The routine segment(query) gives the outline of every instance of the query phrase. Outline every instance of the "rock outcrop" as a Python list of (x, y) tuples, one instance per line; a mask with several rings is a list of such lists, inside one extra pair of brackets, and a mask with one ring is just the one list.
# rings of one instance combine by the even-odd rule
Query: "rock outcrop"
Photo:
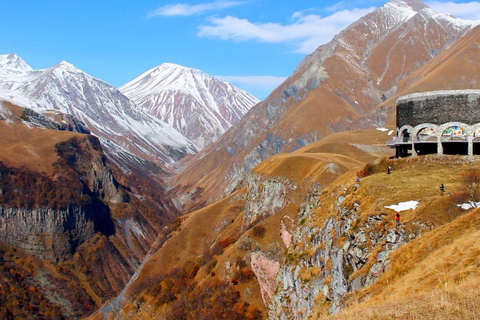
[(98, 231), (107, 236), (114, 234), (114, 223), (110, 214), (110, 210), (106, 203), (117, 203), (123, 201), (123, 197), (101, 150), (97, 139), (88, 135), (84, 139), (74, 138), (57, 145), (57, 151), (61, 158), (55, 165), (57, 169), (53, 178), (24, 169), (10, 168), (2, 165), (2, 177), (1, 181), (2, 199), (0, 206), (0, 240), (22, 249), (43, 259), (63, 259), (72, 255), (77, 247), (89, 239)]
[[(306, 319), (311, 316), (314, 306), (320, 303), (328, 305), (328, 314), (337, 313), (342, 307), (342, 301), (348, 293), (361, 289), (375, 282), (387, 269), (390, 263), (389, 254), (420, 235), (422, 230), (429, 230), (428, 226), (421, 224), (417, 225), (418, 232), (406, 233), (405, 227), (391, 227), (384, 214), (368, 216), (366, 221), (360, 219), (362, 208), (359, 204), (345, 205), (344, 201), (354, 190), (345, 188), (337, 197), (336, 205), (326, 210), (327, 216), (319, 216), (319, 210), (325, 203), (325, 194), (321, 195), (319, 190), (312, 190), (307, 201), (303, 203), (299, 212), (299, 225), (294, 234), (292, 245), (278, 274), (276, 281), (278, 285), (268, 307), (269, 319)], [(359, 188), (355, 184), (352, 189)]]
[[(7, 244), (19, 252), (20, 257), (12, 260), (32, 259), (40, 264), (50, 264), (48, 271), (41, 271), (28, 281), (34, 290), (51, 304), (58, 307), (61, 314), (73, 318), (87, 315), (94, 310), (93, 303), (98, 306), (121, 291), (128, 282), (153, 244), (163, 226), (178, 214), (172, 203), (164, 196), (166, 190), (159, 183), (134, 173), (127, 177), (122, 175), (121, 170), (112, 165), (105, 156), (97, 138), (90, 135), (68, 134), (71, 138), (50, 146), (48, 152), (56, 151), (57, 159), (54, 163), (42, 163), (41, 169), (50, 166), (49, 172), (33, 167), (13, 167), (0, 162), (0, 243)], [(48, 138), (50, 133), (56, 137), (61, 133), (51, 130), (45, 130), (45, 119), (41, 118), (42, 128), (24, 128), (30, 132), (40, 133)], [(68, 285), (77, 288), (74, 295), (63, 289), (68, 278)], [(42, 315), (38, 311), (28, 310), (31, 317)], [(25, 287), (25, 280), (11, 286)], [(46, 150), (39, 150), (39, 154), (45, 154)], [(83, 302), (77, 301), (81, 297)]]

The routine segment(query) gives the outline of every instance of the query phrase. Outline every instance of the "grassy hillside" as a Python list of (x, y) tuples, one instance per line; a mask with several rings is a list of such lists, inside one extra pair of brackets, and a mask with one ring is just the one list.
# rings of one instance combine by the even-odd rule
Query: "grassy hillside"
[[(127, 290), (127, 302), (117, 316), (121, 318), (139, 319), (152, 317), (156, 314), (164, 314), (180, 318), (199, 317), (206, 309), (210, 311), (210, 318), (234, 317), (255, 319), (266, 316), (265, 301), (267, 301), (272, 279), (267, 279), (263, 282), (256, 281), (261, 272), (269, 270), (266, 266), (256, 270), (256, 265), (282, 263), (288, 246), (288, 238), (295, 230), (298, 221), (298, 213), (311, 188), (323, 189), (347, 172), (353, 174), (362, 168), (366, 162), (393, 153), (384, 146), (389, 134), (378, 130), (366, 130), (357, 132), (336, 134), (289, 154), (279, 154), (267, 159), (252, 170), (252, 175), (231, 195), (211, 205), (181, 217), (165, 241), (146, 263), (135, 281)], [(222, 300), (221, 305), (231, 305), (223, 310), (211, 310), (223, 296), (225, 289), (229, 292), (227, 301)], [(185, 314), (176, 313), (188, 303)], [(226, 310), (236, 311), (229, 315)], [(204, 292), (213, 292), (206, 296)]]
[[(360, 204), (360, 224), (374, 216), (385, 214), (387, 220), (377, 227), (386, 229), (394, 227), (394, 211), (384, 207), (410, 200), (420, 201), (417, 209), (401, 212), (402, 226), (407, 234), (417, 234), (417, 237), (389, 255), (390, 263), (384, 274), (379, 277), (377, 281), (361, 290), (347, 294), (343, 302), (345, 310), (328, 319), (471, 319), (480, 317), (480, 310), (477, 306), (480, 299), (477, 293), (480, 282), (479, 274), (480, 268), (478, 237), (480, 233), (480, 218), (478, 209), (462, 210), (456, 204), (468, 201), (462, 181), (462, 172), (473, 169), (480, 170), (480, 160), (476, 158), (449, 156), (428, 156), (392, 162), (393, 168), (392, 174), (386, 175), (385, 166), (377, 165), (377, 172), (362, 179), (360, 187), (344, 200), (347, 206), (353, 203)], [(327, 313), (322, 297), (317, 297), (319, 303), (314, 311), (314, 317), (326, 317)], [(356, 278), (369, 268), (368, 262), (365, 267), (350, 275), (350, 279)], [(439, 191), (439, 183), (445, 183), (446, 193), (442, 196)], [(317, 216), (325, 215), (324, 210), (318, 210)], [(427, 226), (419, 233), (419, 225)], [(376, 262), (374, 254), (372, 263)]]
[(8, 116), (7, 120), (0, 118), (0, 151), (0, 161), (9, 166), (17, 167), (24, 167), (35, 172), (44, 173), (51, 175), (54, 169), (52, 164), (57, 161), (57, 154), (55, 148), (56, 144), (70, 139), (74, 137), (84, 137), (85, 135), (74, 132), (51, 130), (35, 127), (32, 125), (26, 125), (21, 118), (23, 109), (6, 102), (2, 102)]

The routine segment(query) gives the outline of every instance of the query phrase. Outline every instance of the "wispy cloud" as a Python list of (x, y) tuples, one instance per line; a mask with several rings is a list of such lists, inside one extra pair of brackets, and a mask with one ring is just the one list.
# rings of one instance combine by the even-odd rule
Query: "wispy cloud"
[(221, 80), (229, 82), (255, 95), (262, 100), (264, 98), (282, 83), (286, 80), (286, 77), (266, 76), (214, 76)]
[(451, 2), (429, 1), (425, 3), (433, 9), (438, 12), (449, 13), (456, 17), (463, 19), (470, 20), (480, 20), (480, 2), (457, 3)]
[(244, 2), (238, 1), (216, 1), (212, 2), (194, 5), (178, 3), (176, 4), (169, 4), (161, 7), (149, 13), (147, 17), (162, 16), (186, 16), (199, 15), (208, 12), (213, 11), (217, 11), (242, 4)]
[(320, 45), (332, 40), (333, 36), (361, 17), (374, 10), (374, 6), (369, 8), (359, 9), (342, 10), (324, 18), (318, 15), (297, 12), (292, 15), (290, 24), (268, 23), (255, 23), (251, 22), (246, 19), (241, 19), (231, 16), (227, 16), (223, 18), (211, 17), (209, 25), (201, 25), (197, 34), (199, 36), (216, 38), (224, 40), (243, 41), (257, 41), (271, 43), (288, 43), (294, 45), (297, 53), (311, 53)]

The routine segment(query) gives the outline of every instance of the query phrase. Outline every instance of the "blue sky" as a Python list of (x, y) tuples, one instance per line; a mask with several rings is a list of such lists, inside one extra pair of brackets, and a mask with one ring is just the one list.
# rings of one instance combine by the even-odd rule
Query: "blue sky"
[[(226, 80), (262, 99), (294, 71), (299, 62), (318, 46), (331, 40), (334, 35), (362, 16), (387, 2), (360, 0), (349, 1), (277, 0), (194, 0), (164, 1), (86, 0), (81, 1), (49, 0), (18, 0), (14, 1), (0, 0), (0, 9), (2, 13), (2, 26), (0, 30), (0, 54), (17, 53), (34, 69), (47, 68), (63, 60), (67, 61), (86, 72), (115, 86), (119, 86), (131, 80), (149, 69), (166, 62), (174, 63), (197, 69)], [(465, 19), (480, 20), (480, 2), (462, 1), (425, 1), (436, 11), (449, 13)]]

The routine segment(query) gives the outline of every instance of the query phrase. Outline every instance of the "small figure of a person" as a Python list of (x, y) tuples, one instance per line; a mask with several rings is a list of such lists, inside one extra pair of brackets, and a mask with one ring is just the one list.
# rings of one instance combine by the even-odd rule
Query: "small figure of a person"
[(360, 183), (361, 180), (360, 177), (357, 177), (356, 182), (359, 183)]
[(396, 213), (396, 219), (395, 217), (396, 221), (396, 226), (399, 227), (400, 225), (400, 217), (399, 213)]
[(388, 166), (387, 169), (387, 174), (390, 174), (391, 172), (391, 166)]
[(444, 186), (443, 182), (440, 186), (440, 195), (443, 196), (444, 194), (445, 189)]

